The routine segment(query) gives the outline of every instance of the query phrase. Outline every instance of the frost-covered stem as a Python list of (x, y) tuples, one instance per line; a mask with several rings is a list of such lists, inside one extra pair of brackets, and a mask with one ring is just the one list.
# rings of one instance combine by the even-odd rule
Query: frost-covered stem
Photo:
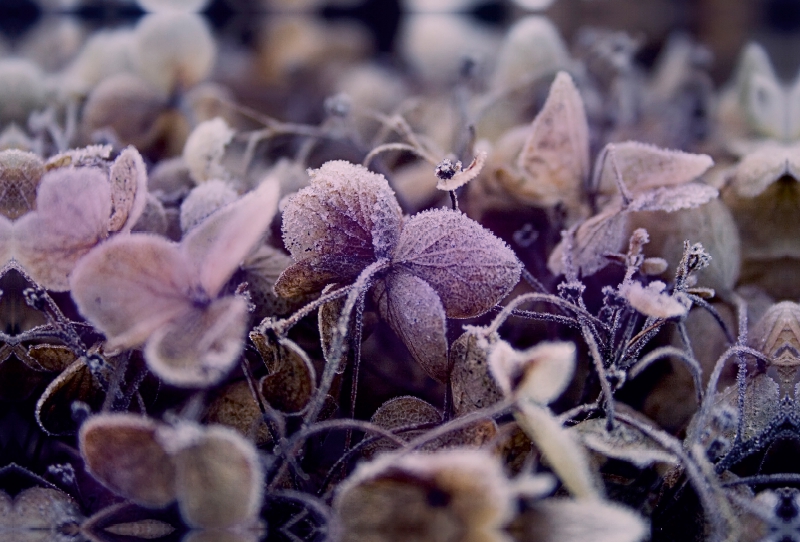
[[(738, 417), (737, 430), (735, 441), (739, 442), (742, 438), (744, 431), (744, 415), (747, 371), (746, 362), (743, 356), (740, 353), (737, 357), (738, 364), (737, 373), (737, 389), (738, 393), (737, 400)], [(737, 345), (745, 345), (747, 341), (748, 326), (747, 311), (747, 304), (744, 299), (737, 295), (735, 299), (737, 307), (738, 331)]]
[[(618, 413), (617, 420), (632, 426), (673, 454), (679, 459), (701, 502), (708, 518), (709, 518), (714, 529), (711, 539), (716, 539), (713, 534), (718, 534), (722, 526), (716, 511), (720, 510), (729, 527), (734, 527), (735, 517), (723, 496), (716, 494), (710, 480), (704, 473), (693, 457), (687, 452), (678, 440), (661, 430), (651, 427), (637, 419), (624, 413)], [(736, 530), (728, 528), (729, 532)]]
[(495, 318), (486, 330), (487, 334), (496, 332), (505, 321), (521, 303), (539, 301), (553, 304), (572, 312), (578, 317), (582, 317), (595, 324), (607, 331), (605, 324), (584, 309), (573, 304), (558, 296), (552, 294), (534, 293), (521, 294), (508, 303)]
[(452, 209), (455, 211), (459, 211), (459, 208), (457, 196), (455, 190), (450, 190), (449, 193)]
[(564, 412), (557, 417), (558, 421), (563, 425), (567, 422), (582, 414), (594, 412), (600, 409), (600, 406), (598, 402), (593, 402), (595, 403), (582, 404)]
[[(264, 398), (262, 394), (259, 390), (249, 365), (246, 359), (242, 359), (241, 364), (242, 369), (247, 381), (250, 392), (252, 396), (256, 401), (260, 410), (266, 426), (274, 443), (277, 443), (286, 436), (285, 422), (283, 418)], [(268, 419), (275, 423), (276, 429), (266, 420)]]
[(686, 438), (686, 443), (693, 443), (698, 441), (697, 437), (702, 428), (706, 426), (708, 416), (709, 416), (718, 383), (720, 377), (726, 361), (731, 357), (746, 354), (754, 357), (765, 362), (770, 362), (770, 359), (754, 349), (744, 346), (734, 346), (725, 351), (718, 359), (710, 376), (706, 388), (704, 399), (696, 418), (695, 431)]
[(534, 290), (538, 290), (539, 293), (548, 294), (549, 292), (545, 287), (527, 268), (523, 267), (522, 269), (521, 276)]
[(606, 369), (595, 338), (587, 323), (581, 321), (581, 328), (582, 334), (586, 343), (589, 348), (590, 354), (599, 378), (602, 392), (606, 403), (605, 408), (607, 420), (607, 427), (612, 428), (614, 423), (615, 413), (613, 391), (606, 375)]
[(438, 163), (422, 149), (413, 146), (406, 143), (394, 142), (396, 143), (388, 143), (380, 145), (372, 149), (365, 157), (362, 162), (363, 167), (368, 167), (373, 158), (382, 153), (392, 151), (408, 151), (424, 159), (436, 167)]
[(320, 383), (309, 405), (309, 409), (304, 417), (303, 425), (307, 426), (315, 421), (323, 405), (341, 363), (344, 349), (344, 343), (349, 327), (350, 317), (357, 302), (364, 294), (371, 285), (374, 275), (389, 268), (391, 262), (386, 258), (381, 258), (368, 266), (362, 271), (348, 292), (342, 311), (333, 334), (330, 351), (330, 359), (324, 368)]
[(696, 295), (689, 293), (684, 293), (692, 302), (692, 303), (705, 310), (715, 319), (722, 329), (727, 339), (730, 343), (735, 343), (736, 341), (723, 318), (713, 306), (704, 299)]
[[(353, 366), (351, 391), (350, 414), (355, 418), (355, 410), (357, 395), (360, 367), (361, 355), (361, 346), (363, 331), (363, 317), (365, 297), (365, 292), (362, 292), (358, 299), (356, 306), (356, 323), (354, 335), (351, 339), (353, 351)], [(352, 431), (348, 431), (345, 438), (345, 449), (349, 449), (352, 437)]]
[(274, 331), (277, 335), (282, 336), (303, 318), (323, 305), (340, 298), (349, 293), (355, 285), (348, 285), (323, 295), (294, 312), (290, 317), (280, 320), (275, 320), (270, 317), (265, 318), (256, 328), (259, 333), (266, 334), (270, 330)]
[(118, 357), (117, 363), (115, 365), (102, 407), (100, 412), (107, 412), (112, 409), (116, 400), (121, 397), (121, 387), (124, 381), (125, 373), (129, 365), (130, 353), (129, 351)]
[(691, 355), (677, 348), (670, 346), (655, 349), (632, 366), (628, 372), (628, 377), (632, 379), (639, 375), (642, 371), (654, 362), (660, 359), (672, 356), (685, 363), (692, 376), (697, 398), (698, 405), (702, 404), (703, 396), (702, 382), (701, 380), (702, 370), (698, 361)]

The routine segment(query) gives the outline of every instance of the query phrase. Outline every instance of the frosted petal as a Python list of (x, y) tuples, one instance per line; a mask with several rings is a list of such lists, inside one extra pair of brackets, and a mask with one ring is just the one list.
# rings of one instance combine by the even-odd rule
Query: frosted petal
[(458, 212), (445, 209), (438, 209), (418, 214), (409, 219), (404, 226), (392, 258), (395, 266), (423, 279), (436, 291), (449, 318), (467, 318), (483, 314), (497, 304), (518, 282), (521, 271), (521, 265), (515, 254), (505, 243), (479, 224)]
[(144, 210), (147, 200), (147, 170), (142, 158), (138, 151), (133, 147), (128, 147), (121, 153), (110, 167), (109, 176), (111, 191), (112, 210), (109, 222), (109, 231), (116, 231), (129, 232), (136, 223)]

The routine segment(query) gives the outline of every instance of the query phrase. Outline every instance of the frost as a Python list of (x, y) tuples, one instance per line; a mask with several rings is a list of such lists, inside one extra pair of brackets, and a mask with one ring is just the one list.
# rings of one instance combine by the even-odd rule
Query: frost
[(637, 282), (631, 282), (624, 284), (620, 287), (620, 293), (636, 310), (649, 317), (665, 319), (685, 316), (689, 309), (678, 298), (661, 292), (665, 289), (665, 283), (656, 280), (646, 287)]

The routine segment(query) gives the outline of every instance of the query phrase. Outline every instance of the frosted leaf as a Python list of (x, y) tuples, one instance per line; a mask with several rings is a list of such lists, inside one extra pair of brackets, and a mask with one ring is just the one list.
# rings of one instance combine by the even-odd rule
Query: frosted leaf
[(796, 360), (796, 355), (791, 352), (800, 352), (800, 305), (789, 301), (785, 301), (773, 305), (768, 309), (750, 331), (749, 340), (749, 345), (771, 358), (778, 364), (792, 364), (800, 365), (800, 361)]
[(440, 298), (446, 314), (449, 318), (470, 318), (484, 313), (496, 305), (518, 282), (521, 271), (521, 264), (512, 250), (501, 240), (477, 223), (459, 212), (445, 209), (438, 209), (420, 213), (412, 217), (405, 223), (392, 258), (393, 268), (408, 272), (422, 279), (430, 285)]
[[(384, 429), (390, 430), (412, 425), (433, 424), (439, 425), (442, 421), (442, 415), (436, 407), (421, 399), (410, 396), (401, 396), (389, 400), (382, 404), (371, 417), (370, 421)], [(364, 452), (367, 457), (372, 457), (378, 453), (396, 449), (397, 445), (386, 439), (382, 439), (366, 447)], [(397, 435), (401, 440), (409, 441), (425, 433), (427, 429), (422, 430), (406, 431)], [(367, 433), (366, 438), (378, 436), (372, 433)]]
[(672, 212), (682, 209), (698, 207), (718, 197), (719, 193), (717, 189), (708, 185), (697, 183), (690, 183), (684, 185), (659, 188), (648, 191), (634, 198), (628, 206), (627, 211), (661, 211)]
[(264, 447), (272, 442), (272, 438), (263, 417), (258, 403), (254, 397), (247, 381), (240, 381), (224, 387), (208, 406), (204, 421), (213, 424), (220, 424), (235, 429), (243, 436), (260, 447)]
[(663, 292), (665, 284), (659, 281), (655, 281), (644, 287), (640, 282), (631, 282), (623, 284), (619, 290), (621, 295), (629, 302), (631, 306), (644, 315), (655, 318), (666, 319), (685, 316), (689, 309), (677, 298)]
[[(284, 272), (276, 285), (277, 294), (318, 289), (330, 282), (350, 282), (368, 265), (381, 257), (387, 257), (396, 244), (401, 225), (402, 212), (384, 176), (370, 172), (366, 168), (343, 161), (326, 162), (320, 169), (310, 171), (311, 184), (289, 198), (283, 210), (283, 241), (296, 263)], [(309, 283), (307, 288), (302, 287), (305, 280)]]
[(206, 22), (199, 15), (188, 13), (160, 13), (147, 15), (140, 20), (134, 31), (133, 56), (138, 73), (165, 96), (177, 89), (185, 90), (198, 83), (209, 75), (216, 60), (217, 51), (213, 36)]
[(49, 371), (56, 371), (60, 372), (64, 370), (76, 360), (77, 356), (72, 350), (65, 346), (48, 344), (36, 344), (28, 348), (28, 356), (37, 362), (40, 368)]
[(146, 359), (151, 370), (168, 384), (185, 387), (204, 387), (221, 381), (234, 366), (244, 346), (243, 340), (247, 329), (248, 319), (247, 304), (245, 300), (237, 297), (226, 297), (213, 301), (207, 308), (191, 310), (169, 321), (152, 333), (148, 339), (144, 350)]
[(518, 402), (517, 422), (540, 450), (554, 471), (572, 495), (578, 498), (596, 498), (600, 496), (600, 490), (594, 474), (591, 470), (589, 460), (583, 447), (572, 434), (562, 427), (558, 421), (548, 409), (527, 401)]
[(127, 147), (117, 158), (111, 166), (109, 172), (109, 179), (111, 187), (111, 195), (112, 209), (109, 224), (109, 231), (129, 232), (139, 219), (143, 212), (147, 201), (147, 174), (146, 167), (139, 152), (133, 147)]
[(97, 144), (79, 148), (70, 149), (50, 157), (45, 163), (45, 170), (49, 171), (54, 169), (63, 168), (94, 167), (104, 169), (107, 167), (111, 153), (114, 148), (110, 145), (103, 145)]
[(200, 123), (191, 133), (185, 143), (182, 156), (195, 182), (199, 184), (214, 179), (226, 180), (230, 175), (221, 162), (227, 146), (233, 138), (235, 131), (230, 128), (225, 120), (220, 117)]
[(641, 469), (649, 466), (655, 463), (678, 464), (678, 459), (674, 454), (665, 450), (654, 441), (644, 435), (637, 429), (623, 423), (616, 423), (613, 429), (607, 430), (607, 420), (600, 418), (596, 418), (582, 422), (570, 429), (578, 434), (584, 445), (591, 450), (608, 457), (631, 463)]
[(189, 526), (208, 529), (222, 529), (239, 526), (247, 527), (254, 523), (261, 508), (264, 474), (254, 446), (233, 430), (219, 426), (209, 426), (196, 442), (176, 451), (173, 457), (176, 469), (176, 490), (182, 517)]
[(445, 311), (437, 294), (432, 287), (419, 277), (406, 273), (396, 271), (391, 273), (381, 282), (375, 285), (374, 295), (381, 314), (409, 350), (414, 358), (429, 375), (440, 382), (446, 382), (448, 374), (448, 355), (446, 335), (446, 320)]
[(590, 539), (594, 542), (638, 542), (648, 539), (650, 532), (649, 526), (638, 514), (617, 504), (598, 500), (545, 499), (536, 503), (528, 510), (522, 513), (518, 521), (520, 525), (522, 539), (540, 542), (576, 542)]
[[(396, 244), (402, 217), (402, 213), (392, 190), (383, 176), (372, 172), (361, 166), (342, 161), (326, 162), (321, 168), (309, 172), (311, 178), (310, 185), (293, 196), (284, 210), (284, 240), (292, 255), (297, 260), (302, 259), (310, 249), (319, 254), (352, 254), (353, 250), (365, 252), (364, 258), (372, 261), (377, 257), (387, 257)], [(307, 216), (317, 212), (319, 217)], [(304, 226), (303, 221), (311, 222)]]
[(453, 407), (457, 417), (479, 409), (487, 407), (501, 400), (502, 394), (495, 380), (490, 374), (487, 358), (489, 347), (488, 341), (482, 344), (485, 339), (474, 333), (465, 332), (450, 346), (451, 380)]
[[(511, 89), (554, 73), (558, 70), (566, 68), (570, 61), (566, 45), (553, 24), (547, 17), (529, 16), (521, 19), (508, 30), (498, 54), (492, 84), (494, 88)], [(548, 3), (538, 0), (539, 4)]]
[(413, 532), (417, 540), (460, 540), (472, 542), (506, 542), (508, 538), (501, 529), (513, 514), (514, 500), (500, 463), (486, 450), (453, 449), (434, 453), (386, 454), (371, 462), (360, 464), (352, 475), (339, 486), (333, 505), (344, 531), (342, 539), (349, 542), (379, 536), (392, 540), (408, 540), (408, 533)]
[[(612, 205), (584, 222), (579, 226), (575, 233), (572, 257), (574, 264), (583, 276), (589, 276), (606, 266), (610, 261), (603, 255), (618, 253), (625, 242), (628, 219), (627, 213), (618, 206)], [(565, 272), (563, 260), (566, 243), (563, 238), (550, 255), (547, 262), (548, 268), (556, 276)]]
[(282, 299), (274, 293), (274, 286), (281, 273), (293, 263), (291, 257), (280, 249), (264, 244), (259, 247), (246, 258), (242, 266), (244, 273), (243, 280), (247, 282), (252, 302), (257, 306), (253, 315), (254, 319), (259, 320), (267, 316), (284, 315), (299, 307), (304, 298), (298, 298)]
[(13, 256), (37, 282), (47, 289), (58, 291), (69, 290), (68, 277), (77, 261), (107, 236), (111, 204), (109, 183), (105, 175), (99, 170), (92, 168), (77, 168), (56, 170), (45, 174), (38, 189), (36, 210), (25, 214), (14, 223), (15, 250)]
[(559, 72), (552, 85), (547, 99), (542, 109), (532, 123), (529, 134), (517, 160), (517, 166), (522, 176), (522, 182), (516, 186), (506, 185), (507, 190), (523, 201), (539, 205), (552, 206), (562, 202), (570, 206), (582, 200), (584, 185), (589, 174), (589, 140), (588, 125), (582, 99), (570, 76), (564, 72)]
[(66, 540), (60, 536), (82, 522), (83, 518), (78, 503), (66, 493), (57, 489), (46, 487), (31, 487), (17, 494), (14, 500), (10, 517), (10, 534), (3, 524), (4, 518), (0, 518), (0, 531), (4, 531), (4, 537), (13, 542), (38, 542), (38, 540)]
[(491, 374), (503, 392), (507, 397), (533, 401), (540, 404), (547, 404), (558, 398), (570, 383), (575, 370), (576, 356), (575, 346), (571, 343), (563, 342), (544, 342), (523, 351), (514, 350), (507, 342), (499, 340), (492, 347), (487, 359)]
[(800, 175), (800, 161), (796, 158), (798, 151), (797, 146), (789, 146), (774, 142), (767, 142), (745, 155), (734, 168), (729, 178), (730, 184), (737, 196), (744, 198), (753, 198), (763, 193), (767, 188), (784, 175), (789, 175), (797, 179)]
[(87, 469), (92, 476), (113, 492), (142, 506), (158, 508), (166, 506), (176, 498), (175, 469), (163, 447), (156, 438), (157, 424), (149, 418), (125, 413), (113, 413), (93, 416), (82, 425), (79, 435), (79, 447)]
[(444, 164), (450, 164), (449, 160), (444, 160), (436, 170), (436, 175), (439, 180), (436, 185), (437, 189), (447, 191), (455, 190), (466, 184), (477, 177), (481, 172), (485, 164), (488, 154), (484, 151), (480, 151), (475, 156), (471, 163), (465, 169), (461, 169), (461, 161), (457, 162), (454, 167), (451, 165), (443, 167)]
[(77, 431), (77, 424), (71, 414), (71, 406), (74, 401), (80, 401), (86, 404), (93, 410), (100, 410), (105, 398), (105, 392), (86, 364), (84, 358), (79, 358), (62, 372), (46, 388), (37, 402), (34, 414), (40, 428), (47, 434), (52, 436), (71, 435)]
[(34, 209), (36, 205), (36, 191), (44, 171), (44, 165), (41, 159), (35, 154), (16, 150), (7, 150), (0, 153), (0, 213), (13, 220)]
[(270, 374), (262, 378), (259, 384), (263, 396), (272, 407), (280, 411), (288, 413), (294, 413), (302, 411), (310, 401), (316, 389), (316, 377), (313, 365), (307, 354), (298, 346), (288, 339), (281, 339), (279, 344), (273, 346), (271, 359), (263, 359), (269, 368)]
[(187, 232), (201, 222), (215, 211), (237, 199), (238, 195), (229, 183), (219, 180), (212, 180), (203, 183), (192, 190), (182, 203), (180, 209), (180, 223), (182, 232)]
[(617, 171), (621, 176), (622, 182), (631, 193), (635, 195), (659, 187), (681, 185), (692, 181), (707, 171), (714, 163), (710, 156), (703, 154), (695, 154), (674, 150), (660, 148), (656, 146), (644, 143), (629, 141), (629, 142), (609, 144), (602, 151), (596, 162), (595, 180), (599, 193), (612, 194), (617, 192)]

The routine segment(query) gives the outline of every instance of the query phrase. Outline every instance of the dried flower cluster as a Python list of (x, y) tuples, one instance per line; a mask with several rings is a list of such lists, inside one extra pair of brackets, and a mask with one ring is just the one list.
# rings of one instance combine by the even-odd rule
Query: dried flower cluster
[[(701, 540), (800, 541), (800, 286), (800, 246), (795, 216), (800, 204), (800, 83), (784, 84), (761, 45), (746, 46), (728, 84), (713, 88), (701, 46), (684, 37), (669, 40), (651, 70), (637, 62), (637, 40), (621, 32), (585, 28), (568, 47), (548, 18), (529, 14), (493, 40), (468, 26), (409, 24), (398, 45), (406, 70), (377, 63), (359, 31), (307, 17), (275, 17), (248, 51), (218, 40), (201, 14), (204, 0), (138, 0), (146, 14), (131, 27), (86, 34), (62, 28), (0, 60), (0, 523), (0, 539), (110, 542), (137, 540), (231, 541), (288, 540), (471, 542)], [(550, 2), (515, 0), (518, 9), (543, 8)]]

